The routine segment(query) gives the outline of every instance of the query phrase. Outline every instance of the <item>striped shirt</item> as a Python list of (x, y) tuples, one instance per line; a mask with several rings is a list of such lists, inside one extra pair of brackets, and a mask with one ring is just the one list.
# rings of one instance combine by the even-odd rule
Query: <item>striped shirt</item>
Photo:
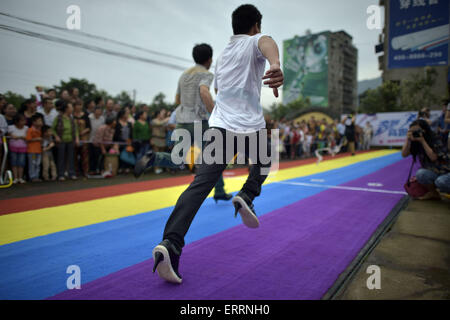
[(204, 85), (209, 88), (215, 76), (202, 65), (197, 65), (185, 71), (181, 76), (178, 83), (177, 93), (180, 97), (180, 105), (176, 113), (176, 123), (191, 123), (204, 120), (208, 120), (208, 113), (200, 97), (200, 86)]

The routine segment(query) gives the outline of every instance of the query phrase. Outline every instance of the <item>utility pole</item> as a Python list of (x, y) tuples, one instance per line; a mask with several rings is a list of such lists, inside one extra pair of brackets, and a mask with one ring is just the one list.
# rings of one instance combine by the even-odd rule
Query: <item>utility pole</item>
[(133, 89), (132, 93), (133, 91), (133, 105), (135, 105), (136, 101), (136, 89)]

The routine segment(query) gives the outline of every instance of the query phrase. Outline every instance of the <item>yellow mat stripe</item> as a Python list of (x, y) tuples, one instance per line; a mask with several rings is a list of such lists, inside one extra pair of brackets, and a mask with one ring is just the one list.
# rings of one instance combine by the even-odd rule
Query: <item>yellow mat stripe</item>
[[(188, 184), (177, 186), (98, 199), (41, 209), (27, 211), (0, 216), (0, 245), (6, 244), (66, 230), (103, 222), (164, 208), (174, 206), (180, 194), (187, 188)], [(350, 165), (359, 162), (395, 153), (396, 151), (381, 150), (349, 157), (345, 157), (326, 161), (319, 164), (312, 164), (280, 170), (270, 174), (264, 184), (279, 181), (315, 174)], [(227, 192), (234, 192), (240, 190), (246, 178), (245, 176), (225, 178)]]

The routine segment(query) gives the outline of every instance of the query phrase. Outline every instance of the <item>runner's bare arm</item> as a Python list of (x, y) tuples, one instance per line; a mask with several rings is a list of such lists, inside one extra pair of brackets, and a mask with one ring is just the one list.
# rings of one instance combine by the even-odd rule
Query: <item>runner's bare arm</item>
[(267, 36), (262, 36), (258, 42), (258, 46), (262, 53), (266, 58), (269, 62), (270, 68), (266, 73), (262, 79), (268, 79), (263, 83), (273, 89), (275, 97), (278, 97), (278, 88), (283, 84), (284, 78), (280, 66), (279, 52), (278, 47), (275, 41), (271, 37)]

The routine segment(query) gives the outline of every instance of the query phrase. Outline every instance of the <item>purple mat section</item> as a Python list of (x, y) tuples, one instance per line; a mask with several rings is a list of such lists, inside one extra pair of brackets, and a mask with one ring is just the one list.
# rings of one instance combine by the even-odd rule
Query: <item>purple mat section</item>
[[(180, 272), (183, 276), (183, 282), (180, 286), (167, 283), (151, 272), (153, 259), (147, 260), (86, 284), (79, 290), (68, 290), (49, 299), (57, 299), (201, 299), (231, 299), (274, 299), (320, 299), (327, 291), (355, 257), (380, 224), (403, 196), (398, 194), (329, 189), (260, 217), (261, 226), (257, 229), (249, 229), (241, 225), (192, 243), (185, 247), (181, 259)], [(410, 161), (402, 160), (374, 173), (344, 184), (346, 186), (402, 191), (408, 172)], [(286, 188), (298, 188), (301, 193), (303, 186), (286, 185)], [(377, 183), (383, 186), (369, 187), (367, 183)]]

